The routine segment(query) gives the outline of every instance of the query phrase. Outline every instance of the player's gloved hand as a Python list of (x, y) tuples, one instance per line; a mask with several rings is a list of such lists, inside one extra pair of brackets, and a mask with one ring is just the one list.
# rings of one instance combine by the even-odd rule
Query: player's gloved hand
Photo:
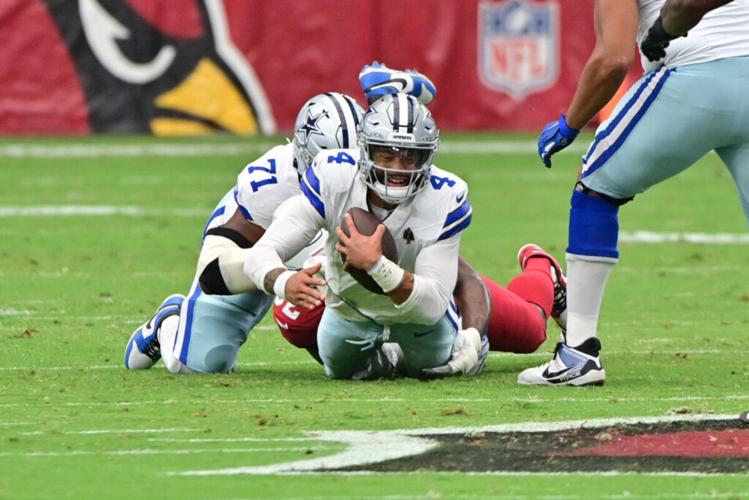
[(579, 133), (579, 129), (575, 129), (568, 126), (565, 115), (561, 114), (559, 120), (548, 123), (541, 132), (538, 142), (538, 153), (544, 164), (547, 168), (551, 168), (551, 156), (557, 152), (569, 146), (575, 139)]
[(482, 342), (481, 335), (476, 328), (469, 328), (464, 330), (459, 330), (454, 342), (452, 355), (447, 364), (432, 368), (422, 370), (425, 376), (433, 378), (438, 377), (456, 375), (475, 375), (480, 371), (476, 369), (482, 360), (481, 358)]
[(436, 87), (426, 76), (414, 70), (407, 70), (403, 71), (392, 69), (377, 61), (373, 61), (372, 63), (363, 67), (359, 74), (360, 85), (366, 95), (368, 103), (372, 103), (381, 97), (388, 94), (405, 93), (413, 96), (426, 105), (432, 102), (436, 96)]
[(643, 54), (649, 61), (654, 62), (665, 57), (666, 53), (665, 50), (669, 45), (670, 41), (680, 36), (672, 35), (664, 30), (661, 17), (659, 16), (648, 30), (648, 34), (641, 43), (640, 48)]

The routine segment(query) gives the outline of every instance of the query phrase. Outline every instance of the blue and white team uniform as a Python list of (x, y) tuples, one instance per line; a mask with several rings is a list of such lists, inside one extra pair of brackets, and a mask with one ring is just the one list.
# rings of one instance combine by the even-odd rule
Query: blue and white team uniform
[[(367, 187), (358, 168), (360, 149), (327, 150), (318, 155), (312, 167), (306, 170), (301, 185), (302, 195), (293, 198), (280, 207), (275, 220), (252, 251), (252, 258), (246, 261), (245, 270), (254, 282), (260, 284), (266, 273), (281, 266), (281, 261), (294, 253), (321, 229), (327, 230), (325, 278), (327, 282), (326, 308), (318, 329), (318, 346), (328, 377), (347, 378), (366, 367), (370, 350), (384, 341), (398, 342), (405, 356), (405, 372), (414, 377), (423, 369), (441, 365), (449, 360), (459, 321), (451, 296), (456, 283), (461, 232), (470, 225), (472, 213), (465, 182), (453, 174), (432, 165), (429, 182), (411, 198), (397, 205), (391, 212), (380, 214), (367, 203)], [(343, 270), (343, 260), (335, 248), (337, 241), (334, 230), (341, 225), (345, 212), (354, 207), (369, 210), (380, 218), (395, 240), (399, 266), (414, 274), (414, 288), (405, 302), (396, 306), (389, 297), (369, 292)]]
[[(171, 345), (162, 338), (161, 347), (162, 358), (169, 371), (187, 371), (215, 373), (229, 371), (235, 366), (239, 348), (247, 341), (251, 331), (262, 319), (272, 304), (274, 298), (258, 290), (234, 295), (206, 295), (202, 291), (196, 275), (186, 300), (181, 305), (179, 327)], [(210, 229), (225, 224), (238, 208), (247, 220), (264, 229), (270, 226), (275, 211), (282, 202), (300, 193), (298, 172), (294, 164), (294, 152), (291, 144), (274, 147), (259, 158), (246, 166), (238, 176), (236, 186), (225, 194), (211, 215), (203, 231), (203, 238)], [(314, 246), (314, 241), (287, 264), (298, 268)], [(323, 239), (319, 238), (317, 248), (321, 248)]]
[[(749, 100), (747, 94), (749, 87), (749, 0), (736, 0), (710, 12), (684, 37), (671, 41), (664, 60), (652, 63), (643, 57), (642, 62), (647, 72), (621, 100), (610, 118), (598, 127), (595, 139), (584, 158), (582, 183), (588, 188), (616, 199), (628, 199), (656, 184), (681, 172), (712, 150), (716, 151), (728, 168), (737, 186), (744, 211), (749, 219)], [(646, 37), (649, 28), (658, 16), (665, 0), (638, 0), (640, 19), (637, 45)], [(585, 254), (585, 249), (571, 247), (569, 252)], [(613, 251), (603, 257), (617, 257)]]
[[(707, 13), (685, 38), (673, 39), (665, 50), (665, 57), (654, 64), (642, 57), (646, 73), (619, 102), (611, 117), (598, 127), (594, 140), (583, 159), (581, 178), (572, 195), (567, 253), (568, 285), (567, 330), (551, 361), (520, 372), (517, 381), (522, 384), (563, 385), (603, 385), (606, 373), (599, 359), (601, 344), (597, 336), (600, 307), (609, 273), (618, 260), (618, 208), (641, 192), (683, 171), (714, 149), (729, 170), (737, 187), (745, 215), (749, 220), (749, 101), (746, 97), (749, 84), (749, 0), (736, 0)], [(646, 39), (666, 0), (638, 0), (639, 17), (638, 46)], [(567, 145), (575, 137), (566, 130), (566, 144), (556, 143), (552, 135), (563, 129), (552, 126), (543, 131), (538, 145), (542, 156)]]

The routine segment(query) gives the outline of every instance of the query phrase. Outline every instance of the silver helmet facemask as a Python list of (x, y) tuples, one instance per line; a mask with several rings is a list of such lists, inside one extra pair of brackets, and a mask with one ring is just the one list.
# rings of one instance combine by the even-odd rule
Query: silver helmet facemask
[[(384, 201), (390, 204), (399, 204), (409, 199), (425, 187), (429, 179), (431, 166), (439, 144), (439, 132), (430, 112), (424, 105), (410, 95), (402, 94), (385, 95), (373, 104), (364, 115), (359, 134), (359, 145), (360, 149), (359, 172), (365, 184), (371, 189)], [(394, 154), (409, 163), (414, 164), (415, 168), (410, 170), (388, 168), (374, 163), (373, 156), (377, 150)], [(407, 180), (397, 184), (390, 181), (393, 177)]]
[(314, 96), (304, 104), (297, 116), (294, 128), (294, 135), (292, 141), (296, 166), (300, 177), (311, 164), (317, 154), (323, 149), (352, 148), (356, 147), (356, 135), (362, 119), (363, 111), (353, 98), (341, 93), (331, 92)]

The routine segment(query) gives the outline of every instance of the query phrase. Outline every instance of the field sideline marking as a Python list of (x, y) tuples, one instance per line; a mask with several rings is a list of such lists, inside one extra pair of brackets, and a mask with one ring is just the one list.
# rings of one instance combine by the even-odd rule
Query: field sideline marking
[[(178, 157), (215, 156), (259, 155), (280, 144), (282, 140), (278, 142), (203, 144), (172, 143), (150, 144), (79, 144), (53, 145), (14, 143), (0, 145), (0, 157), (17, 158), (71, 158), (94, 157)], [(440, 143), (440, 154), (537, 154), (537, 145), (535, 141), (527, 140), (503, 141), (455, 141), (447, 140)], [(569, 146), (562, 154), (583, 154), (587, 149), (587, 145), (580, 143)]]
[[(180, 209), (152, 208), (135, 206), (101, 205), (32, 205), (28, 206), (0, 206), (0, 217), (52, 217), (75, 216), (127, 216), (136, 217), (151, 216), (186, 217), (205, 218), (208, 210), (201, 209)], [(744, 245), (749, 244), (749, 234), (739, 233), (707, 233), (685, 232), (663, 232), (639, 230), (635, 231), (622, 231), (619, 236), (619, 241), (625, 243), (655, 244), (670, 243), (695, 244), (735, 244)]]
[[(36, 367), (0, 367), (0, 372), (5, 371), (28, 371), (32, 370), (39, 371), (56, 371), (85, 370), (118, 369), (125, 370), (123, 365), (118, 364), (116, 365), (99, 365), (77, 366)], [(267, 361), (247, 362), (237, 363), (238, 367), (270, 366), (277, 365), (318, 365), (311, 357), (309, 360), (289, 361)]]
[[(530, 396), (526, 398), (519, 397), (505, 398), (501, 402), (541, 404), (565, 402), (609, 403), (615, 402), (674, 402), (724, 400), (733, 401), (742, 401), (749, 400), (749, 394), (729, 394), (712, 396), (676, 396), (643, 398), (639, 397), (625, 397), (579, 398), (574, 397), (544, 398)], [(327, 402), (359, 404), (363, 403), (392, 404), (408, 403), (414, 401), (410, 398), (398, 397), (328, 399), (321, 397), (313, 397), (309, 399), (298, 398), (294, 399), (278, 398), (254, 399), (210, 400), (210, 404), (223, 405), (271, 404), (303, 404)], [(170, 400), (154, 400), (95, 402), (90, 401), (80, 402), (68, 402), (0, 403), (0, 408), (26, 408), (42, 406), (93, 407), (100, 407), (143, 406), (147, 405), (204, 404), (204, 400)], [(498, 403), (497, 398), (430, 398), (429, 403)]]
[[(618, 356), (637, 355), (641, 356), (662, 355), (668, 356), (681, 355), (722, 354), (726, 350), (714, 349), (657, 349), (651, 350), (605, 351), (608, 356)], [(26, 366), (20, 366), (0, 367), (0, 372), (7, 371), (55, 371), (123, 369), (125, 368), (119, 364), (107, 365), (63, 366), (51, 366), (47, 367), (41, 366), (34, 367)], [(318, 365), (312, 358), (308, 360), (284, 361), (253, 361), (236, 363), (238, 367), (259, 367), (281, 365)], [(526, 354), (520, 354), (500, 352), (489, 352), (489, 358), (541, 358), (550, 356), (550, 352), (538, 352)]]
[(33, 452), (0, 452), (0, 457), (60, 457), (83, 456), (118, 456), (141, 455), (181, 455), (215, 453), (237, 453), (280, 452), (307, 452), (308, 450), (319, 451), (323, 451), (331, 448), (324, 446), (322, 447), (298, 447), (276, 448), (235, 448), (213, 449), (209, 448), (203, 449), (179, 449), (173, 450), (151, 449), (132, 449), (105, 451), (94, 451), (76, 450), (60, 452), (52, 451), (45, 452), (41, 451)]
[(317, 439), (313, 437), (293, 438), (262, 438), (238, 437), (236, 438), (187, 438), (183, 439), (175, 438), (149, 438), (148, 441), (153, 442), (194, 443), (233, 442), (296, 442), (317, 441)]
[[(188, 428), (159, 428), (157, 429), (101, 429), (78, 431), (67, 431), (61, 432), (62, 434), (71, 435), (89, 435), (106, 434), (129, 433), (161, 433), (184, 432), (200, 432), (202, 429)], [(43, 435), (48, 432), (43, 431), (20, 432), (19, 435), (25, 435), (29, 436), (36, 435)], [(59, 431), (55, 431), (55, 433), (61, 433)]]
[[(306, 435), (315, 437), (321, 441), (328, 441), (348, 445), (345, 450), (330, 456), (292, 461), (267, 465), (181, 471), (171, 472), (167, 475), (188, 476), (201, 476), (253, 474), (258, 475), (297, 474), (366, 474), (374, 471), (351, 472), (330, 470), (369, 465), (402, 458), (417, 456), (433, 449), (440, 444), (435, 440), (424, 436), (457, 434), (478, 435), (485, 433), (533, 432), (556, 432), (573, 429), (588, 428), (599, 428), (625, 424), (648, 424), (710, 420), (736, 420), (736, 415), (695, 415), (693, 416), (642, 417), (578, 420), (554, 422), (538, 422), (471, 427), (410, 429), (401, 429), (386, 431), (306, 431)], [(695, 473), (657, 473), (661, 475), (695, 475)], [(503, 472), (507, 475), (517, 475), (517, 472)], [(578, 473), (559, 473), (566, 475)], [(703, 472), (696, 475), (708, 475)]]

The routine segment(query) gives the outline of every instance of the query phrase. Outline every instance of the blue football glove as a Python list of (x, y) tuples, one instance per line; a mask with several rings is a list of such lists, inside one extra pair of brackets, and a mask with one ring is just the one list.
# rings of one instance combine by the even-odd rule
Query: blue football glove
[(538, 142), (538, 153), (544, 164), (547, 168), (551, 168), (551, 156), (557, 152), (569, 146), (575, 139), (579, 133), (579, 129), (575, 129), (568, 126), (565, 115), (563, 113), (558, 120), (548, 123), (541, 132)]
[(360, 84), (370, 104), (386, 94), (406, 93), (413, 96), (427, 106), (436, 96), (436, 87), (427, 77), (415, 70), (394, 70), (374, 60), (371, 65), (365, 65), (359, 73)]

